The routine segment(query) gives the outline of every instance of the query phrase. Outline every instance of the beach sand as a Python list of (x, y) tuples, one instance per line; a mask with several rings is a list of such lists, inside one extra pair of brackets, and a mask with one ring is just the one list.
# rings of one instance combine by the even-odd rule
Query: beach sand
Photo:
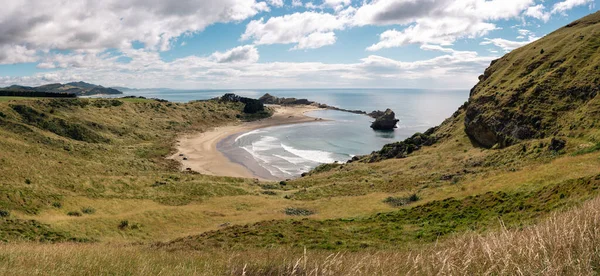
[(217, 145), (222, 141), (226, 139), (232, 140), (243, 133), (257, 129), (274, 126), (320, 121), (319, 119), (307, 116), (303, 113), (320, 109), (313, 106), (293, 106), (295, 107), (271, 105), (270, 107), (275, 109), (275, 113), (272, 117), (252, 122), (244, 122), (239, 124), (220, 127), (205, 132), (182, 136), (178, 140), (177, 153), (167, 158), (180, 161), (182, 170), (190, 169), (197, 172), (208, 175), (237, 177), (248, 178), (254, 178), (262, 180), (277, 180), (262, 168), (253, 162), (244, 162), (244, 165), (233, 162), (217, 149)]

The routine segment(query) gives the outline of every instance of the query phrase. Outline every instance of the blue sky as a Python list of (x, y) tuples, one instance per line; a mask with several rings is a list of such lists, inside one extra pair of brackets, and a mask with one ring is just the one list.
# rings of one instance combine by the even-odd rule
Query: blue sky
[(261, 88), (338, 88), (361, 87), (401, 88), (468, 88), (475, 84), (477, 77), (493, 59), (537, 39), (574, 20), (598, 10), (595, 0), (372, 0), (257, 0), (141, 1), (137, 0), (71, 1), (66, 5), (61, 0), (8, 0), (0, 17), (0, 87), (14, 84), (35, 85), (57, 82), (84, 81), (109, 86), (125, 86), (139, 88), (165, 87), (191, 89)]

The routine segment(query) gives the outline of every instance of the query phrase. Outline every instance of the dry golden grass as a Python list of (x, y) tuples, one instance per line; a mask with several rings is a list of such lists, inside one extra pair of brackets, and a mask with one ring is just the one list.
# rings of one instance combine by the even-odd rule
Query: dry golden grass
[(286, 248), (233, 251), (211, 249), (204, 251), (169, 251), (141, 245), (95, 244), (0, 244), (0, 274), (7, 275), (198, 275), (596, 275), (600, 261), (600, 199), (595, 199), (573, 210), (554, 214), (540, 224), (522, 229), (505, 229), (484, 235), (470, 234), (461, 234), (441, 242), (412, 250), (405, 250), (396, 252), (386, 251), (341, 252), (313, 251), (304, 252)]

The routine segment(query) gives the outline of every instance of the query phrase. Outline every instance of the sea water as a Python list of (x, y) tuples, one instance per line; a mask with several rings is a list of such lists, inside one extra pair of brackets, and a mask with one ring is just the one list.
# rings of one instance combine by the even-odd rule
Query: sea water
[(438, 125), (445, 119), (452, 115), (468, 98), (468, 90), (377, 89), (294, 89), (284, 90), (159, 90), (130, 92), (129, 94), (160, 98), (180, 102), (218, 97), (226, 93), (234, 93), (249, 97), (257, 98), (267, 93), (280, 97), (306, 98), (310, 100), (346, 109), (367, 111), (392, 109), (400, 121), (394, 131), (374, 131), (369, 127), (373, 119), (368, 116), (330, 110), (308, 112), (308, 116), (325, 119), (321, 121), (265, 128), (235, 135), (223, 143), (219, 143), (218, 148), (234, 162), (247, 165), (249, 161), (257, 164), (260, 170), (255, 166), (248, 166), (257, 174), (266, 178), (279, 179), (293, 178), (323, 163), (344, 162), (356, 155), (364, 155), (380, 149), (386, 144), (403, 140), (417, 132), (423, 132), (429, 128)]

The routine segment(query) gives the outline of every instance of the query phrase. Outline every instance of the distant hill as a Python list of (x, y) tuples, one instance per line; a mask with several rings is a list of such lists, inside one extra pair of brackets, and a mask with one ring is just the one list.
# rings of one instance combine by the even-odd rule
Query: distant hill
[(80, 81), (81, 82), (73, 82), (65, 84), (57, 83), (44, 85), (36, 87), (31, 87), (18, 85), (14, 85), (4, 88), (0, 88), (0, 91), (21, 92), (34, 92), (57, 93), (64, 93), (73, 94), (79, 96), (87, 96), (105, 94), (105, 95), (124, 94), (118, 90), (113, 88), (109, 88)]

